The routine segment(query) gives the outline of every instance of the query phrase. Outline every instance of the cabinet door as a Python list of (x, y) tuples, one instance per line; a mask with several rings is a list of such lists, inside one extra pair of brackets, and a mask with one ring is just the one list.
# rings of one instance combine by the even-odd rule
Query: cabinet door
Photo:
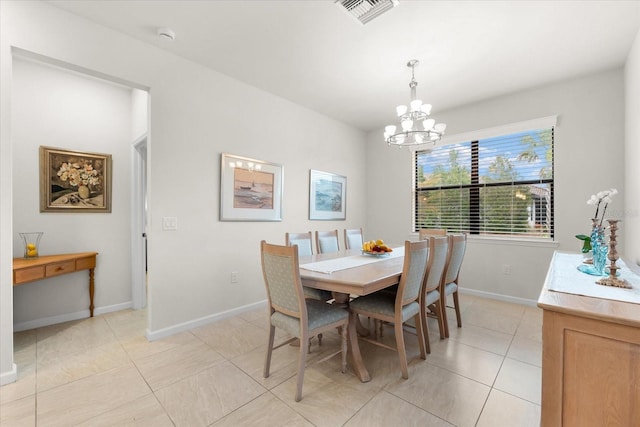
[(640, 345), (571, 330), (565, 332), (565, 371), (564, 408), (565, 419), (572, 421), (564, 425), (584, 426), (588, 425), (611, 426), (631, 426), (640, 422), (640, 353)]

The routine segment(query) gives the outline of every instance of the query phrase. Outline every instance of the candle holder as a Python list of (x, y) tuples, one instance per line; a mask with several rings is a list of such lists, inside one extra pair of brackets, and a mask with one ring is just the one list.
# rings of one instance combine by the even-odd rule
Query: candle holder
[(617, 272), (620, 268), (616, 264), (616, 262), (619, 258), (616, 247), (617, 243), (617, 228), (619, 220), (607, 220), (610, 226), (609, 249), (608, 258), (611, 262), (609, 269), (609, 276), (596, 281), (597, 284), (622, 288), (631, 288), (630, 284), (624, 279), (619, 279), (617, 276)]
[(31, 259), (38, 258), (39, 254), (39, 243), (42, 236), (44, 232), (26, 232), (24, 233), (19, 233), (20, 236), (23, 242), (24, 252), (24, 259)]

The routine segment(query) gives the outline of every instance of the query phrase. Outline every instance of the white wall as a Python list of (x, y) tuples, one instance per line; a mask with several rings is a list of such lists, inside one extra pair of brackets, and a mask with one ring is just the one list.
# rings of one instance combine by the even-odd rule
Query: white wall
[(626, 243), (624, 255), (640, 266), (640, 158), (640, 30), (636, 37), (625, 66), (625, 191), (626, 195), (625, 202), (625, 221), (620, 225), (624, 231), (624, 238)]
[[(0, 137), (0, 193), (2, 200), (0, 211), (0, 256), (3, 267), (11, 263), (13, 234), (11, 220), (11, 193), (13, 185), (10, 173), (13, 141), (10, 131), (12, 74), (10, 46), (14, 46), (125, 80), (150, 88), (149, 173), (149, 335), (155, 337), (210, 320), (230, 310), (263, 301), (265, 296), (259, 261), (259, 240), (284, 243), (284, 232), (365, 226), (365, 135), (360, 131), (188, 61), (40, 2), (2, 1), (0, 37), (1, 132)], [(220, 152), (225, 152), (284, 164), (284, 220), (280, 222), (251, 223), (218, 221)], [(309, 169), (323, 170), (347, 176), (347, 221), (308, 221), (308, 189)], [(10, 271), (0, 267), (0, 344), (0, 368), (4, 374), (12, 372), (12, 293)], [(178, 231), (163, 232), (161, 225), (164, 216), (178, 217)], [(230, 271), (239, 271), (239, 284), (230, 284)], [(243, 115), (245, 106), (250, 106), (251, 115)]]
[[(600, 190), (616, 187), (621, 193), (610, 207), (610, 217), (621, 217), (625, 197), (624, 180), (624, 93), (622, 68), (582, 78), (578, 78), (481, 102), (445, 112), (434, 111), (435, 118), (448, 124), (447, 133), (451, 135), (558, 114), (558, 122), (555, 133), (555, 239), (560, 250), (579, 252), (580, 243), (573, 235), (588, 232), (593, 211), (586, 203), (590, 195)], [(481, 240), (471, 238), (461, 273), (461, 286), (471, 290), (536, 301), (555, 245), (505, 244), (495, 240)], [(387, 147), (383, 142), (381, 130), (369, 134), (368, 177), (370, 181), (376, 180), (377, 185), (368, 188), (368, 228), (378, 236), (390, 240), (405, 240), (411, 233), (412, 162), (410, 152)], [(392, 171), (385, 180), (375, 179), (379, 171)], [(511, 265), (511, 275), (502, 274), (503, 264)], [(626, 233), (620, 241), (622, 252), (629, 237)]]
[[(95, 306), (101, 308), (112, 306), (123, 307), (131, 304), (131, 287), (130, 280), (131, 154), (130, 137), (132, 130), (131, 89), (90, 77), (23, 59), (14, 56), (13, 69), (12, 113), (13, 169), (13, 256), (18, 257), (23, 255), (18, 232), (29, 231), (44, 231), (39, 248), (40, 255), (94, 251), (99, 252), (95, 278), (96, 283)], [(41, 145), (71, 150), (112, 154), (112, 213), (39, 213), (39, 149)], [(88, 274), (84, 271), (14, 288), (14, 326), (16, 330), (29, 329), (49, 322), (46, 318), (54, 318), (60, 321), (86, 316), (89, 305)]]

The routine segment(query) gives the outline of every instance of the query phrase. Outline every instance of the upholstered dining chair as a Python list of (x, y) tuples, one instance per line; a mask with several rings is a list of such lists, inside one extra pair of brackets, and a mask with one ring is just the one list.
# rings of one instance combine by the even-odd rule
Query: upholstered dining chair
[(438, 237), (431, 236), (426, 238), (429, 243), (429, 251), (425, 276), (421, 292), (420, 303), (423, 314), (423, 328), (426, 350), (430, 354), (430, 347), (427, 317), (435, 317), (438, 323), (441, 340), (445, 338), (444, 321), (445, 310), (444, 305), (444, 298), (442, 298), (440, 293), (442, 280), (447, 261), (448, 253), (448, 244), (449, 240), (446, 236)]
[(298, 252), (299, 256), (310, 256), (313, 254), (312, 235), (311, 231), (304, 233), (291, 233), (287, 232), (285, 235), (285, 241), (287, 246), (298, 245)]
[(363, 232), (362, 227), (358, 229), (344, 229), (344, 235), (345, 247), (347, 250), (352, 249), (361, 249), (364, 241), (363, 236)]
[(420, 293), (426, 269), (428, 254), (429, 241), (419, 241), (415, 242), (405, 241), (403, 270), (396, 294), (381, 291), (357, 298), (350, 303), (350, 310), (354, 313), (370, 317), (382, 321), (394, 324), (396, 345), (395, 349), (379, 341), (366, 338), (360, 338), (376, 345), (397, 351), (403, 378), (408, 379), (408, 367), (404, 337), (403, 324), (409, 320), (414, 319), (420, 351), (421, 358), (426, 360), (424, 337), (422, 329), (422, 313), (419, 301)]
[(452, 295), (458, 328), (462, 326), (459, 301), (458, 290), (459, 273), (461, 268), (466, 249), (467, 235), (462, 233), (455, 233), (453, 234), (448, 234), (449, 246), (448, 251), (447, 264), (441, 285), (441, 292), (443, 300), (443, 315), (445, 330), (445, 336), (449, 338), (449, 331), (447, 315), (444, 309), (446, 307), (447, 296)]
[(419, 232), (419, 240), (425, 240), (427, 237), (432, 236), (446, 236), (447, 232), (446, 229), (420, 229)]
[(317, 249), (317, 253), (333, 253), (339, 251), (338, 230), (333, 230), (329, 231), (315, 231)]
[[(261, 259), (263, 275), (267, 293), (270, 319), (270, 323), (267, 352), (263, 374), (265, 378), (269, 377), (272, 352), (276, 349), (297, 339), (301, 342), (308, 342), (312, 337), (335, 328), (340, 328), (342, 337), (340, 350), (331, 355), (342, 353), (342, 372), (346, 372), (347, 340), (347, 330), (349, 319), (349, 312), (342, 308), (319, 301), (305, 298), (299, 272), (299, 263), (298, 252), (295, 247), (274, 245), (261, 241)], [(299, 354), (295, 400), (300, 401), (302, 397), (302, 389), (307, 353), (307, 346), (299, 345)], [(292, 336), (292, 338), (274, 347), (275, 327), (280, 328)]]

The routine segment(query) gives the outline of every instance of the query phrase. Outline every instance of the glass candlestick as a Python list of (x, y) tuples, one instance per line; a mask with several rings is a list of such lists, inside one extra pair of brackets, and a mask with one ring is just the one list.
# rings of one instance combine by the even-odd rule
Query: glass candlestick
[(44, 232), (27, 232), (19, 234), (23, 242), (24, 252), (24, 258), (29, 259), (37, 258), (39, 255), (39, 243), (42, 236)]

